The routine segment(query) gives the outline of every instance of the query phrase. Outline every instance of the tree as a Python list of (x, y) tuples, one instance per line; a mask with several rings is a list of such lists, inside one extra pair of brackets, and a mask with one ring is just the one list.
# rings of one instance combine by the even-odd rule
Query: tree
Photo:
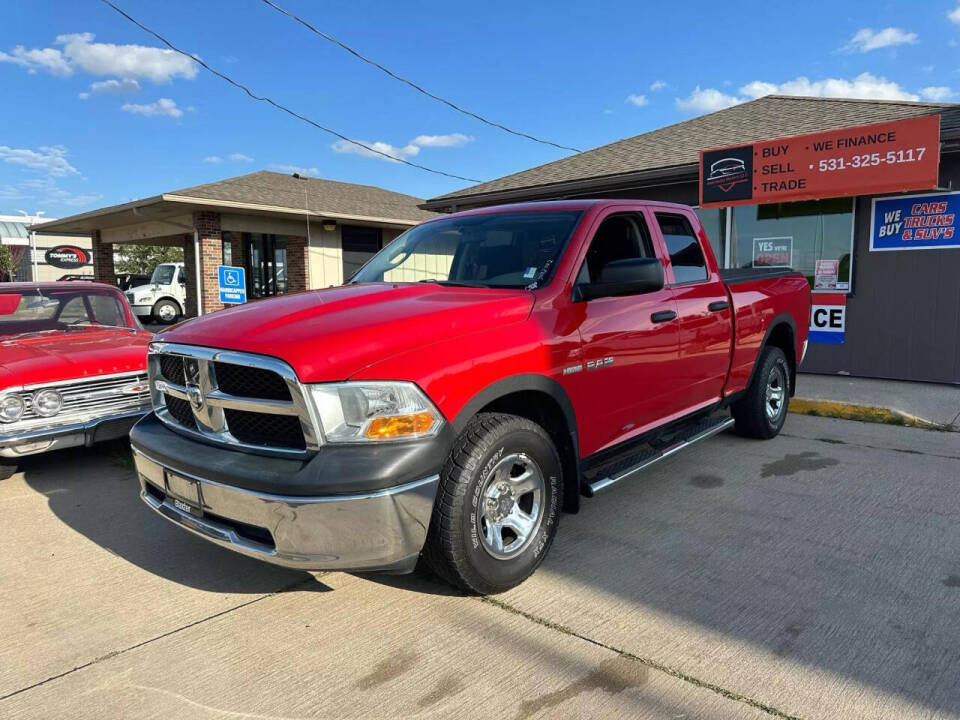
[(5, 281), (12, 281), (17, 266), (14, 262), (12, 252), (9, 246), (4, 245), (0, 245), (0, 282)]
[(125, 245), (118, 250), (115, 257), (115, 270), (119, 273), (151, 274), (155, 266), (162, 263), (177, 262), (183, 262), (183, 247), (174, 246)]

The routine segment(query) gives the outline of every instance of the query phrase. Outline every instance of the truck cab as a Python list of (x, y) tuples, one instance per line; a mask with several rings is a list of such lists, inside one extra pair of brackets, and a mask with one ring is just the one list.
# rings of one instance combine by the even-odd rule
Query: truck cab
[(135, 314), (143, 321), (147, 322), (151, 321), (167, 325), (175, 323), (184, 314), (186, 294), (185, 288), (186, 277), (183, 263), (162, 263), (155, 267), (148, 283), (130, 288), (125, 294)]

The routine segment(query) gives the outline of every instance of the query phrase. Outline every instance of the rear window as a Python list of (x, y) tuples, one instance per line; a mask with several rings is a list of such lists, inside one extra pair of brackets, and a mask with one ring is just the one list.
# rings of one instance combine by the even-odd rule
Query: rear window
[(699, 242), (687, 218), (681, 215), (656, 213), (656, 217), (664, 239), (670, 259), (676, 284), (682, 284), (706, 280), (708, 276), (705, 259)]

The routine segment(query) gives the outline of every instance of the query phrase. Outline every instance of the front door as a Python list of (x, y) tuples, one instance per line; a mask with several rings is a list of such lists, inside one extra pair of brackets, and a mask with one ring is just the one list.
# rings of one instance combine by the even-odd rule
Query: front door
[(251, 298), (269, 297), (285, 293), (287, 289), (286, 272), (286, 237), (269, 234), (248, 233), (246, 237), (247, 241), (247, 257), (248, 293)]
[[(677, 408), (672, 366), (678, 355), (678, 328), (676, 307), (671, 290), (667, 288), (643, 294), (600, 298), (575, 304), (582, 344), (582, 365), (566, 370), (568, 391), (579, 416), (591, 419), (579, 428), (581, 455), (588, 455), (635, 436), (656, 425)], [(604, 265), (612, 261), (640, 257), (659, 257), (643, 213), (614, 211), (603, 218), (595, 231), (577, 277), (577, 284), (596, 282)]]

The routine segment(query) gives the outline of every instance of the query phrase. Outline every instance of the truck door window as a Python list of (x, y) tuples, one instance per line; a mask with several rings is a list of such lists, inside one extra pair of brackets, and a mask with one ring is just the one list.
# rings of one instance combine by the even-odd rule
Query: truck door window
[(656, 217), (667, 248), (673, 270), (675, 284), (682, 284), (706, 280), (708, 276), (705, 259), (699, 242), (688, 220), (683, 215), (657, 213)]
[(577, 284), (585, 284), (598, 281), (602, 268), (611, 261), (655, 256), (652, 243), (643, 216), (633, 213), (617, 213), (605, 218), (595, 233), (578, 276)]

